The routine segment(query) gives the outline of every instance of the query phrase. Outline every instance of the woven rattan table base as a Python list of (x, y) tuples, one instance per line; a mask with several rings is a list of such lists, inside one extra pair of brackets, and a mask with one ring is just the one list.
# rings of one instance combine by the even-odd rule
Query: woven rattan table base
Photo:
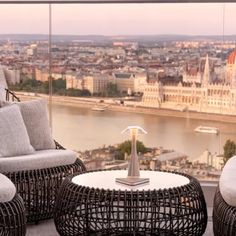
[(189, 184), (177, 188), (163, 189), (151, 191), (122, 191), (98, 189), (81, 186), (72, 182), (73, 176), (67, 177), (64, 181), (60, 189), (57, 199), (54, 217), (56, 228), (60, 235), (64, 236), (81, 235), (174, 235), (179, 236), (184, 235), (188, 236), (193, 235), (202, 235), (205, 230), (207, 222), (207, 214), (206, 205), (202, 190), (199, 183), (195, 178), (185, 175), (190, 180)]

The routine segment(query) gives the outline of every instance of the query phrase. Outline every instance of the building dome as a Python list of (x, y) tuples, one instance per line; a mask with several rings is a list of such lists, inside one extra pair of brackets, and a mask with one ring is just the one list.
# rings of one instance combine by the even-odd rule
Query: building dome
[(228, 64), (236, 64), (236, 48), (235, 50), (231, 52), (228, 58)]

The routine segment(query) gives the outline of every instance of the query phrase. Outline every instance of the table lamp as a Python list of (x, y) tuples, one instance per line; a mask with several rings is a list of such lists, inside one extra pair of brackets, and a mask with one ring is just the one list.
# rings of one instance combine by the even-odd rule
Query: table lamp
[(140, 177), (139, 162), (137, 152), (137, 146), (136, 142), (138, 134), (147, 134), (147, 132), (142, 128), (138, 126), (128, 126), (124, 131), (123, 129), (122, 134), (125, 133), (130, 133), (131, 137), (131, 155), (130, 160), (128, 166), (128, 174), (126, 178), (116, 178), (116, 182), (127, 185), (134, 186), (142, 184), (147, 183), (149, 182), (149, 178), (142, 178)]

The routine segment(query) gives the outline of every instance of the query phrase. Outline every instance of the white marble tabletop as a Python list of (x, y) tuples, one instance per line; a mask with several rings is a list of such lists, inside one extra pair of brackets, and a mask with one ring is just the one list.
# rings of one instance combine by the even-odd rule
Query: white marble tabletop
[(107, 170), (105, 171), (99, 171), (84, 173), (76, 176), (72, 178), (72, 182), (81, 186), (87, 186), (85, 187), (104, 189), (109, 190), (107, 189), (114, 190), (141, 190), (139, 191), (146, 190), (157, 190), (167, 188), (179, 187), (190, 183), (188, 178), (181, 175), (172, 173), (156, 171), (140, 171), (140, 178), (151, 178), (149, 183), (137, 186), (129, 186), (118, 183), (114, 180), (117, 178), (123, 178), (127, 177), (127, 170)]

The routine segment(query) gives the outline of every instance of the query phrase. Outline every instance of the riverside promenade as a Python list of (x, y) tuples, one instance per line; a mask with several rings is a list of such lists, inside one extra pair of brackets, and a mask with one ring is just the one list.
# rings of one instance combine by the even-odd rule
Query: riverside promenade
[[(212, 121), (228, 123), (236, 123), (236, 115), (228, 114), (224, 114), (212, 113), (192, 111), (187, 110), (183, 111), (167, 108), (153, 108), (140, 106), (138, 101), (134, 103), (124, 105), (115, 103), (116, 102), (112, 102), (111, 103), (112, 99), (102, 98), (75, 97), (61, 96), (53, 96), (52, 99), (53, 104), (77, 107), (91, 108), (98, 104), (102, 100), (104, 102), (99, 104), (104, 105), (108, 105), (106, 109), (112, 111), (127, 112), (144, 114), (160, 116), (171, 117), (175, 117), (189, 119), (207, 120)], [(19, 96), (22, 101), (27, 100), (40, 98), (44, 98), (48, 99), (48, 95), (42, 94), (25, 93), (21, 92), (16, 92), (17, 96)]]

